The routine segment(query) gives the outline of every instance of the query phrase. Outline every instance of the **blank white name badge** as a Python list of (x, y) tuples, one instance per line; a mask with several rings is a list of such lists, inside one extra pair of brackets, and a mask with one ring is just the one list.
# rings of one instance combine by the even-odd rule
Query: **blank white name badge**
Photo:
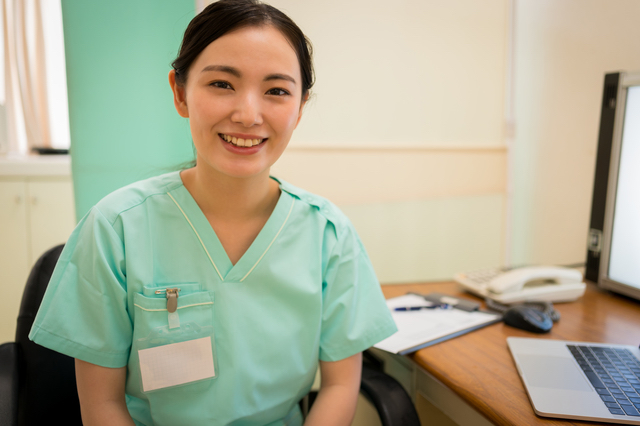
[(215, 377), (214, 360), (213, 358), (211, 336), (139, 350), (139, 357), (143, 391), (147, 392)]

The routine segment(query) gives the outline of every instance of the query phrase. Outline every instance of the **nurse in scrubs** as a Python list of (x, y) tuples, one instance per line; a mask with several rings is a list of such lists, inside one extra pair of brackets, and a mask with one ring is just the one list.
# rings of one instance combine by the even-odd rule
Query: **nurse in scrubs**
[(224, 0), (210, 5), (189, 24), (169, 78), (176, 111), (188, 120), (197, 155), (194, 167), (132, 184), (102, 199), (82, 220), (66, 244), (29, 337), (37, 343), (74, 357), (83, 420), (86, 425), (300, 425), (303, 421), (297, 402), (308, 392), (319, 366), (323, 383), (305, 425), (349, 425), (355, 412), (361, 369), (361, 352), (396, 331), (367, 254), (349, 220), (330, 201), (270, 176), (270, 168), (282, 154), (302, 116), (313, 82), (310, 44), (295, 23), (277, 9), (253, 0)]

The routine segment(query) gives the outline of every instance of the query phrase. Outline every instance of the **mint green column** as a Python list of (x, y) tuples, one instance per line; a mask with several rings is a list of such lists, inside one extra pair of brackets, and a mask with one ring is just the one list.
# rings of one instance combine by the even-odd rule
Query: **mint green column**
[(167, 76), (178, 50), (184, 29), (195, 14), (195, 0), (112, 0), (106, 1), (62, 0), (70, 122), (72, 170), (77, 218), (82, 218), (93, 205), (110, 192), (129, 183), (176, 169), (194, 157), (188, 122), (176, 114)]

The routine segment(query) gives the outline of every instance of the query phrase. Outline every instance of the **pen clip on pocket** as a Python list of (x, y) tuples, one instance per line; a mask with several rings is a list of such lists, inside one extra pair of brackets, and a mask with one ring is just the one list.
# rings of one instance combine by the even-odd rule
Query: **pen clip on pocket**
[(178, 305), (178, 298), (180, 290), (179, 288), (168, 288), (156, 290), (155, 294), (160, 294), (165, 293), (167, 301), (168, 320), (169, 328), (172, 329), (180, 327), (180, 322), (179, 315), (177, 311)]

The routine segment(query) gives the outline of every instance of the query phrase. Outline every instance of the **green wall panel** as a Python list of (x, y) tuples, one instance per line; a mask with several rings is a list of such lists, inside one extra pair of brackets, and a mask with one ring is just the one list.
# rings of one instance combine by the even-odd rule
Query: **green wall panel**
[(111, 0), (107, 2), (80, 0), (62, 0), (68, 90), (72, 169), (76, 204), (76, 213), (78, 220), (98, 201), (110, 192), (131, 182), (172, 170), (193, 159), (193, 149), (187, 121), (177, 115), (173, 106), (172, 96), (167, 77), (171, 63), (177, 53), (184, 30), (195, 13), (195, 2), (191, 0)]

